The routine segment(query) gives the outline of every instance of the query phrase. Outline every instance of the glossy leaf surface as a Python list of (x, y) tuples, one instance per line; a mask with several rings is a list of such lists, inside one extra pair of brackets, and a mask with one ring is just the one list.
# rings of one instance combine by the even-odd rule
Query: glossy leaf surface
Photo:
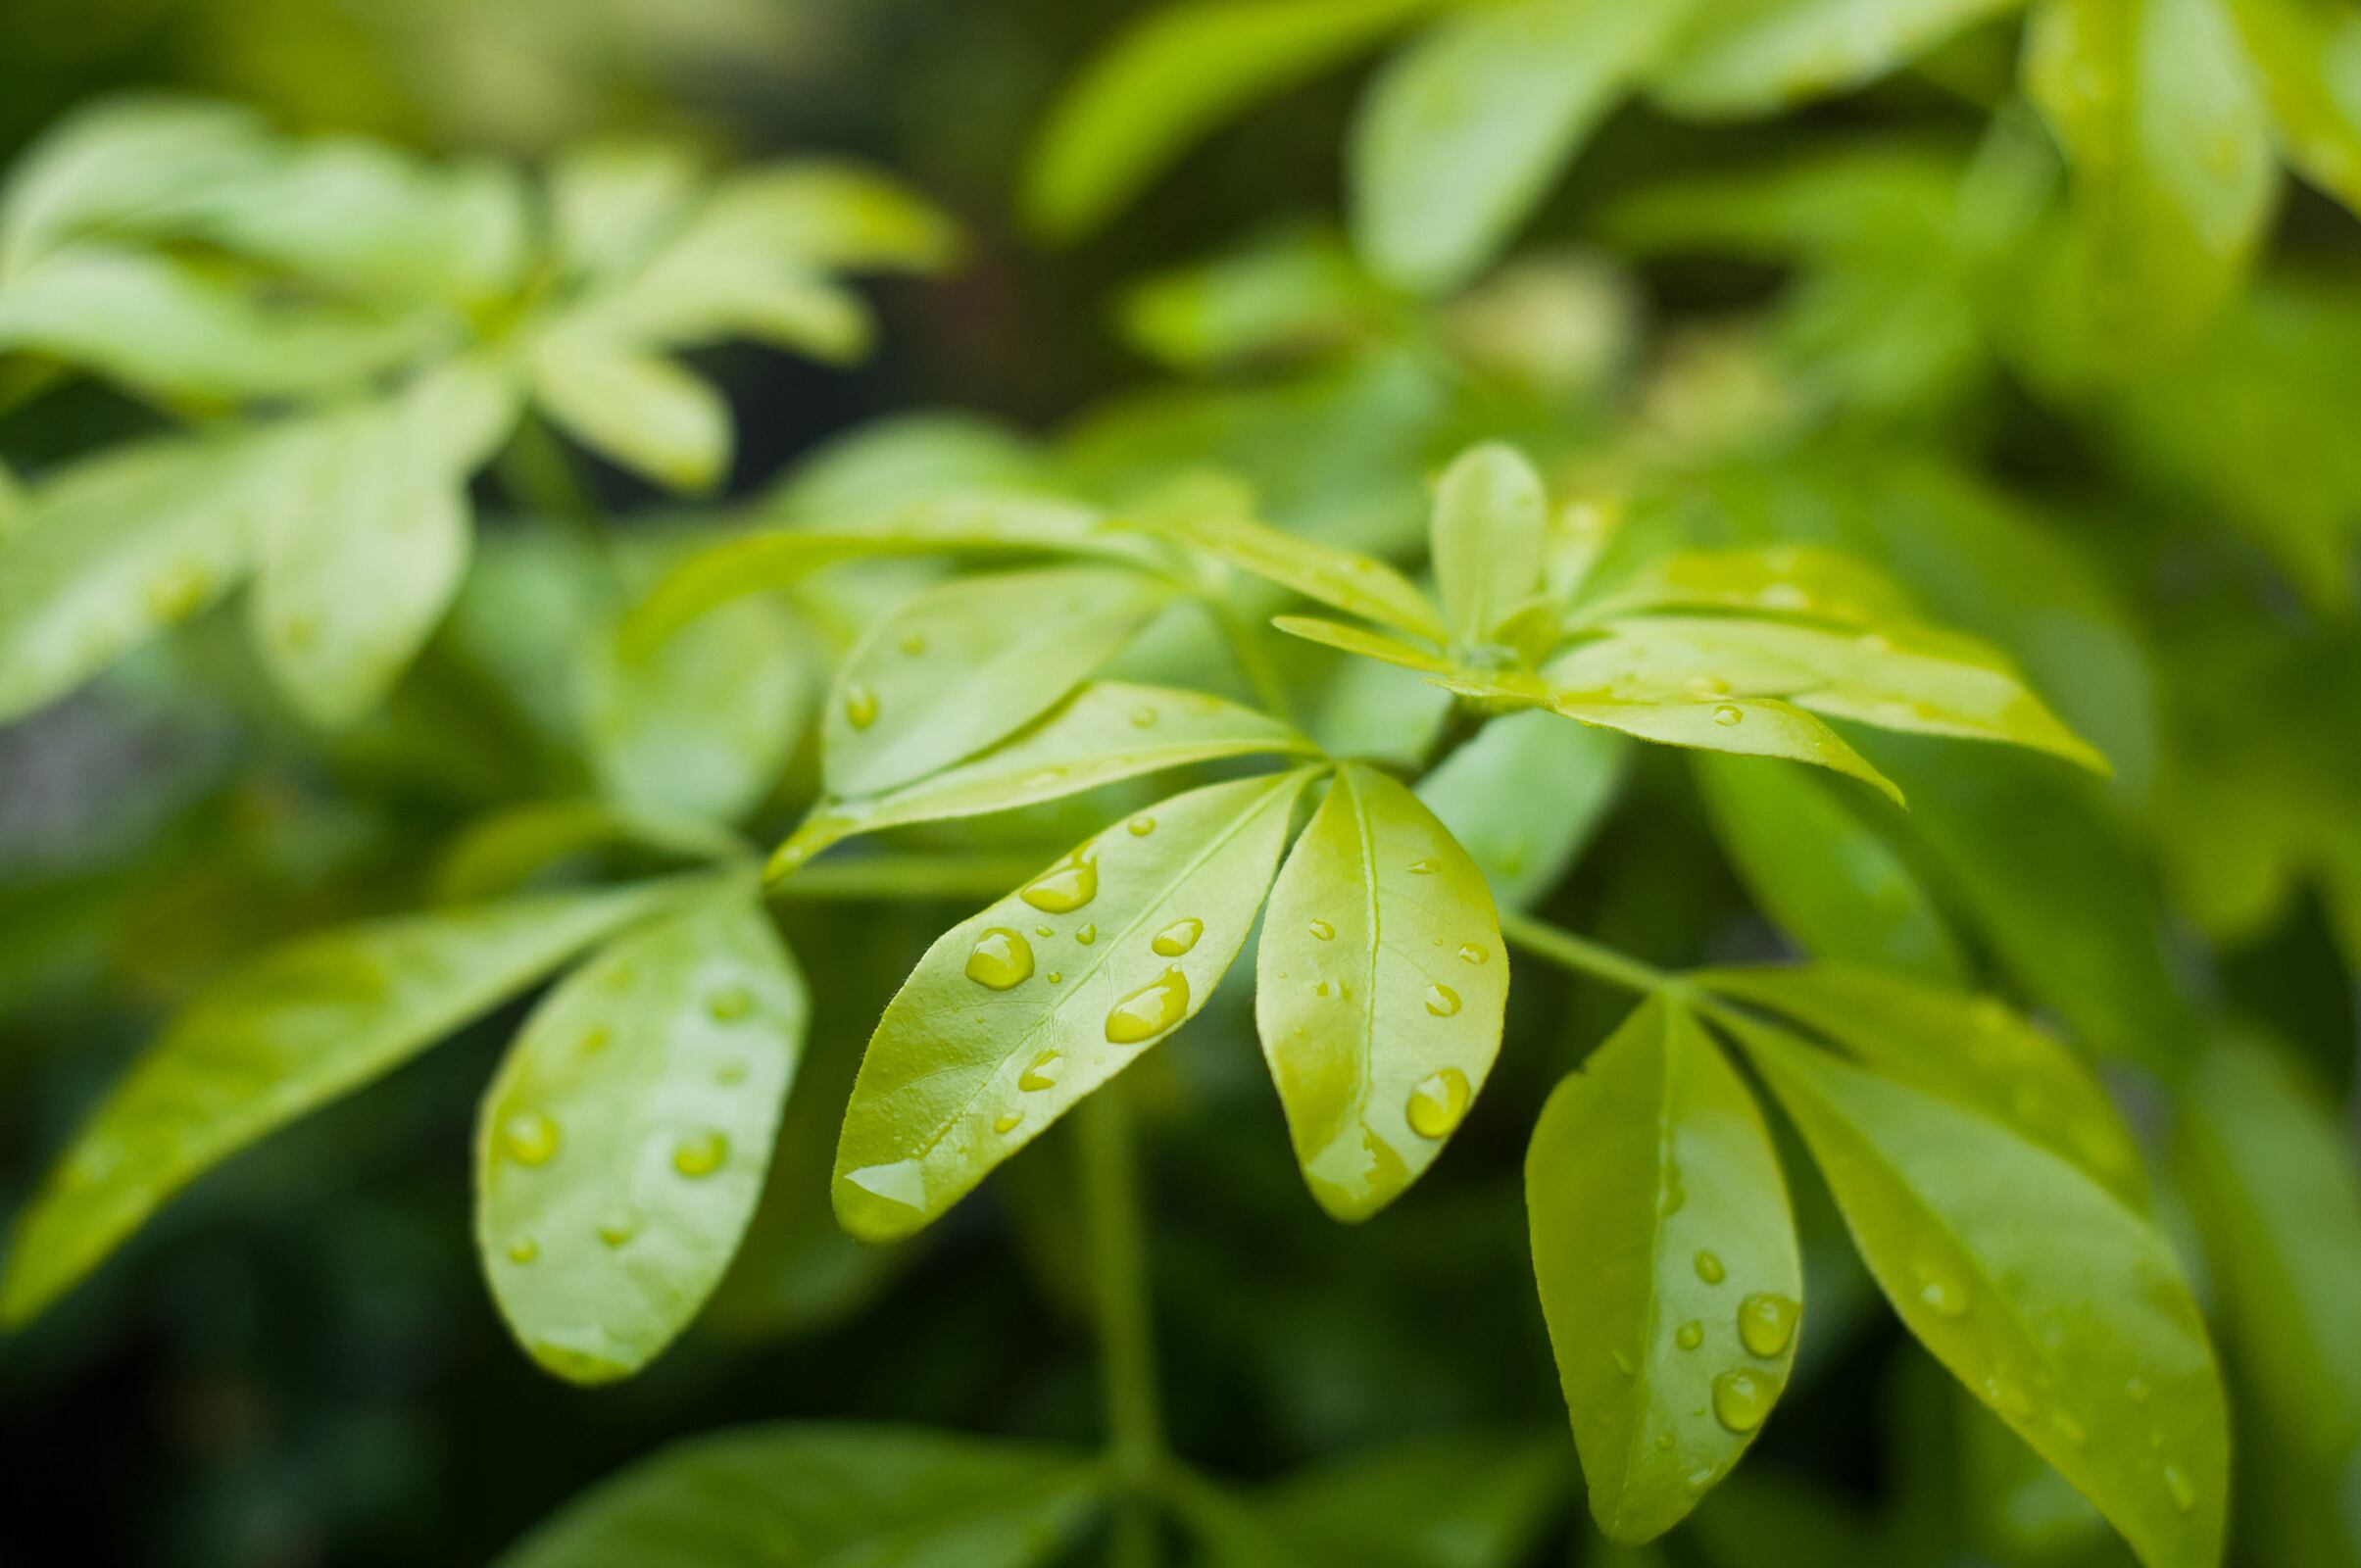
[(1462, 645), (1482, 644), (1540, 592), (1548, 502), (1541, 477), (1521, 452), (1498, 443), (1472, 448), (1453, 462), (1439, 481), (1431, 529), (1431, 555), (1448, 619), (1455, 640)]
[(1201, 513), (1141, 525), (1215, 556), (1230, 564), (1327, 605), (1432, 641), (1449, 641), (1448, 629), (1424, 595), (1393, 568), (1367, 556), (1276, 529), (1248, 517), (1221, 513)]

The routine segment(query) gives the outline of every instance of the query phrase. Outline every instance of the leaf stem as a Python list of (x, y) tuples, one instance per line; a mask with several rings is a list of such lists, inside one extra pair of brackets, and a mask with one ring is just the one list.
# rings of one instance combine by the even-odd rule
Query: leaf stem
[(1663, 992), (1686, 993), (1687, 987), (1683, 978), (1598, 943), (1512, 909), (1500, 912), (1500, 930), (1506, 940), (1568, 969), (1644, 995)]
[(1153, 1568), (1157, 1556), (1156, 1496), (1166, 1465), (1135, 1146), (1122, 1081), (1118, 1078), (1092, 1095), (1076, 1111), (1083, 1215), (1092, 1254), (1110, 1465), (1120, 1491), (1111, 1559), (1120, 1568)]

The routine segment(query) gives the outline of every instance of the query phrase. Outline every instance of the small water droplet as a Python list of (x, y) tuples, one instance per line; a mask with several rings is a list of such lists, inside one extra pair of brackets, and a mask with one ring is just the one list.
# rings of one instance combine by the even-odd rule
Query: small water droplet
[(1018, 1086), (1021, 1091), (1037, 1092), (1054, 1087), (1057, 1080), (1052, 1070), (1061, 1059), (1059, 1053), (1054, 1050), (1045, 1050), (1038, 1054), (1019, 1077)]
[(1473, 965), (1480, 965), (1488, 961), (1488, 951), (1481, 946), (1471, 943), (1461, 945), (1457, 950), (1456, 956), (1464, 962)]
[(606, 1212), (597, 1224), (596, 1231), (601, 1242), (610, 1248), (618, 1248), (626, 1244), (638, 1233), (641, 1221), (638, 1212), (627, 1205), (620, 1205)]
[(1457, 994), (1450, 988), (1439, 984), (1430, 984), (1425, 995), (1425, 1007), (1431, 1014), (1441, 1017), (1451, 1016), (1460, 1010), (1461, 1003)]
[(1315, 919), (1308, 923), (1309, 934), (1318, 940), (1324, 941), (1333, 940), (1335, 933), (1334, 926), (1327, 921)]
[(1144, 729), (1153, 727), (1157, 721), (1157, 713), (1155, 708), (1148, 706), (1143, 706), (1131, 711), (1130, 722), (1134, 727)]
[(1765, 1359), (1775, 1357), (1785, 1351), (1792, 1343), (1800, 1305), (1795, 1299), (1780, 1295), (1766, 1293), (1747, 1295), (1741, 1303), (1738, 1314), (1740, 1340), (1749, 1353)]
[(1010, 1111), (996, 1117), (993, 1123), (994, 1132), (1003, 1135), (1010, 1133), (1020, 1125), (1024, 1119), (1022, 1111)]
[(905, 656), (915, 657), (924, 653), (927, 646), (926, 638), (921, 634), (911, 633), (900, 637), (898, 645), (901, 651)]
[(1407, 1102), (1406, 1118), (1413, 1131), (1422, 1137), (1438, 1141), (1451, 1135), (1463, 1119), (1471, 1099), (1471, 1089), (1465, 1074), (1456, 1067), (1446, 1067), (1420, 1081), (1413, 1089)]
[(1636, 1377), (1636, 1367), (1632, 1357), (1622, 1350), (1618, 1349), (1612, 1352), (1612, 1360), (1619, 1373), (1627, 1378)]
[(1670, 1432), (1659, 1431), (1654, 1440), (1654, 1446), (1659, 1451), (1667, 1452), (1671, 1451), (1675, 1445), (1675, 1440)]
[(677, 1172), (685, 1177), (699, 1178), (713, 1174), (724, 1163), (728, 1151), (727, 1138), (718, 1132), (704, 1131), (682, 1140), (673, 1151), (671, 1162)]
[(1142, 1044), (1174, 1027), (1187, 1013), (1191, 999), (1187, 977), (1177, 968), (1167, 968), (1162, 975), (1120, 1000), (1108, 1013), (1104, 1027), (1107, 1041), (1120, 1045)]
[(1965, 1286), (1956, 1275), (1940, 1263), (1922, 1259), (1916, 1266), (1915, 1271), (1919, 1284), (1918, 1297), (1922, 1303), (1940, 1316), (1956, 1319), (1965, 1316), (1970, 1308), (1970, 1298)]
[(1035, 969), (1031, 947), (1022, 934), (1005, 927), (989, 928), (978, 937), (964, 967), (966, 977), (992, 990), (1006, 991), (1028, 979)]
[(1711, 713), (1712, 720), (1715, 724), (1725, 727), (1735, 726), (1743, 721), (1744, 711), (1735, 705), (1724, 704), (1716, 707)]
[(1049, 984), (1056, 985), (1061, 983), (1063, 974), (1059, 971), (1052, 970), (1047, 973), (1045, 978)]
[(1151, 940), (1152, 951), (1162, 956), (1178, 956), (1189, 953), (1201, 938), (1204, 928), (1202, 921), (1192, 917), (1176, 921), (1159, 932)]
[(2196, 1500), (2195, 1488), (2186, 1473), (2176, 1464), (2167, 1462), (2162, 1469), (2162, 1478), (2176, 1507), (2183, 1512), (2192, 1511)]
[(1675, 1341), (1679, 1348), (1685, 1350), (1694, 1350), (1701, 1346), (1703, 1336), (1702, 1325), (1697, 1320), (1691, 1320), (1682, 1324), (1676, 1333)]
[(1695, 1271), (1701, 1280), (1708, 1284), (1720, 1284), (1726, 1276), (1725, 1267), (1716, 1254), (1709, 1250), (1699, 1250), (1694, 1257)]
[(1433, 858), (1425, 858), (1412, 862), (1408, 867), (1409, 871), (1415, 874), (1433, 874), (1438, 868), (1438, 863)]
[(714, 1070), (715, 1082), (725, 1086), (735, 1085), (744, 1081), (748, 1075), (748, 1066), (743, 1060), (733, 1059), (723, 1062)]
[(536, 1166), (546, 1163), (558, 1151), (561, 1141), (560, 1129), (552, 1117), (537, 1111), (514, 1114), (502, 1126), (502, 1145), (511, 1158), (520, 1164)]
[(727, 1021), (742, 1018), (753, 1010), (754, 1001), (752, 994), (745, 987), (732, 986), (716, 992), (709, 1000), (707, 1005), (710, 1015), (716, 1020)]
[(1097, 934), (1095, 924), (1084, 924), (1075, 931), (1074, 938), (1077, 943), (1086, 946), (1094, 944)]
[(1685, 690), (1692, 695), (1702, 698), (1726, 695), (1731, 689), (1728, 681), (1716, 676), (1700, 674), (1689, 678), (1684, 684)]
[(1035, 936), (1046, 939), (1055, 936), (1055, 929), (1047, 924), (1037, 925), (1033, 928)]
[(1144, 815), (1135, 815), (1126, 822), (1127, 830), (1133, 837), (1147, 837), (1155, 831), (1156, 824), (1154, 816)]
[(1095, 857), (1078, 850), (1022, 888), (1019, 895), (1027, 905), (1051, 913), (1069, 912), (1086, 905), (1096, 896), (1099, 884)]
[(532, 1263), (539, 1255), (538, 1244), (530, 1235), (516, 1237), (506, 1249), (507, 1256), (514, 1262), (520, 1265)]
[(857, 683), (847, 688), (844, 700), (844, 710), (847, 721), (856, 732), (865, 730), (872, 725), (878, 715), (878, 701), (873, 691), (865, 685)]
[(612, 1031), (603, 1026), (597, 1026), (585, 1031), (577, 1046), (578, 1054), (587, 1056), (597, 1054), (605, 1050), (612, 1041)]
[(1713, 1411), (1717, 1420), (1728, 1430), (1737, 1434), (1750, 1433), (1760, 1427), (1776, 1399), (1779, 1386), (1769, 1377), (1753, 1368), (1741, 1367), (1725, 1371), (1714, 1379), (1711, 1387)]

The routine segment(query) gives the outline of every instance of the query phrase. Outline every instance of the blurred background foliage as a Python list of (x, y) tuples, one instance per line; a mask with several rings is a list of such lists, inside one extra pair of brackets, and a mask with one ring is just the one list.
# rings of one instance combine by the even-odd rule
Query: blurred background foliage
[[(911, 477), (1039, 470), (1107, 497), (1202, 465), (1247, 477), (1274, 523), (1384, 554), (1416, 549), (1432, 466), (1468, 438), (1514, 438), (1615, 521), (1610, 552), (1663, 539), (1841, 543), (1895, 572), (1938, 616), (2001, 642), (2117, 771), (2090, 784), (2038, 760), (1881, 740), (1871, 756), (1911, 793), (1909, 816), (1808, 779), (1764, 818), (1658, 753), (1541, 802), (1493, 862), (1531, 863), (1553, 916), (1665, 964), (1809, 953), (1984, 981), (2032, 1004), (2101, 1055), (2135, 1113), (2235, 1378), (2238, 1561), (2304, 1568), (2361, 1561), (2361, 1225), (2354, 1208), (2356, 969), (2361, 963), (2361, 657), (2353, 601), (2361, 495), (2361, 229), (2329, 194), (2265, 175), (2257, 244), (2222, 267), (2086, 268), (2057, 146), (2020, 93), (2021, 17), (1972, 6), (1906, 68), (1780, 113), (1705, 124), (1638, 101), (1609, 113), (1504, 263), (1441, 300), (1378, 282), (1343, 238), (1341, 186), (1364, 69), (1346, 68), (1249, 110), (1083, 244), (1045, 247), (1018, 220), (1029, 148), (1060, 87), (1137, 6), (906, 0), (15, 0), (0, 21), (0, 149), (12, 158), (59, 115), (111, 92), (166, 87), (253, 104), (280, 126), (537, 161), (590, 134), (663, 133), (729, 162), (812, 151), (860, 155), (943, 204), (967, 234), (952, 276), (878, 284), (879, 352), (848, 369), (743, 347), (701, 352), (738, 421), (729, 505), (790, 522), (856, 507)], [(479, 1283), (467, 1223), (468, 1112), (515, 1008), (206, 1181), (69, 1304), (0, 1348), (0, 1553), (11, 1561), (281, 1567), (482, 1561), (578, 1489), (667, 1438), (758, 1416), (903, 1419), (1062, 1438), (1094, 1430), (1094, 1377), (1059, 1145), (1034, 1151), (920, 1245), (878, 1253), (834, 1236), (823, 1192), (836, 1114), (869, 1026), (917, 952), (968, 903), (782, 906), (818, 1007), (768, 1200), (735, 1274), (690, 1339), (639, 1380), (594, 1393), (549, 1382), (513, 1349)], [(576, 701), (578, 644), (613, 587), (578, 513), (614, 514), (635, 541), (707, 526), (624, 472), (581, 460), (579, 489), (512, 463), (478, 483), (479, 558), (454, 613), (384, 713), (323, 745), (266, 691), (217, 615), (0, 736), (0, 1206), (13, 1207), (103, 1085), (194, 987), (272, 936), (507, 880), (521, 808), (583, 790), (596, 763)], [(1377, 1519), (1365, 1562), (1623, 1561), (1573, 1522), (1574, 1466), (1528, 1277), (1518, 1168), (1541, 1096), (1620, 1015), (1623, 1000), (1525, 964), (1495, 1084), (1434, 1177), (1370, 1227), (1332, 1226), (1303, 1196), (1236, 997), (1139, 1068), (1151, 1121), (1158, 1309), (1176, 1446), (1249, 1483), (1290, 1474), (1287, 1508)], [(2094, 1564), (2129, 1560), (2086, 1505), (1933, 1370), (1887, 1317), (1808, 1179), (1799, 1186), (1812, 1308), (1795, 1385), (1749, 1465), (1649, 1557), (1728, 1568), (1841, 1561)], [(163, 421), (137, 400), (0, 358), (0, 527), (16, 480)], [(1291, 653), (1331, 747), (1412, 755), (1439, 710), (1411, 678)], [(1505, 1435), (1481, 1486), (1422, 1498), (1387, 1482), (1396, 1446), (1466, 1430)], [(804, 609), (824, 645), (912, 575), (896, 567), (818, 593)], [(1228, 680), (1217, 654), (1185, 644), (1138, 656), (1165, 677)], [(812, 788), (807, 744), (758, 821), (777, 828)], [(1020, 851), (1071, 835), (1048, 810), (989, 828)], [(635, 863), (593, 834), (578, 860)]]

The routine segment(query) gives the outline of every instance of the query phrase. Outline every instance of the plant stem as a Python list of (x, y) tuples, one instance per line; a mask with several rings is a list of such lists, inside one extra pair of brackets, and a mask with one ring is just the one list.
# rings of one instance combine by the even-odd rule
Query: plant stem
[(1111, 1559), (1120, 1568), (1154, 1568), (1157, 1553), (1155, 1496), (1165, 1462), (1141, 1200), (1129, 1109), (1119, 1078), (1103, 1087), (1075, 1111), (1079, 1146), (1082, 1205), (1093, 1260), (1110, 1464), (1120, 1493)]
[(1686, 990), (1684, 981), (1678, 976), (1581, 936), (1510, 909), (1500, 913), (1500, 928), (1505, 939), (1566, 968), (1641, 994)]

